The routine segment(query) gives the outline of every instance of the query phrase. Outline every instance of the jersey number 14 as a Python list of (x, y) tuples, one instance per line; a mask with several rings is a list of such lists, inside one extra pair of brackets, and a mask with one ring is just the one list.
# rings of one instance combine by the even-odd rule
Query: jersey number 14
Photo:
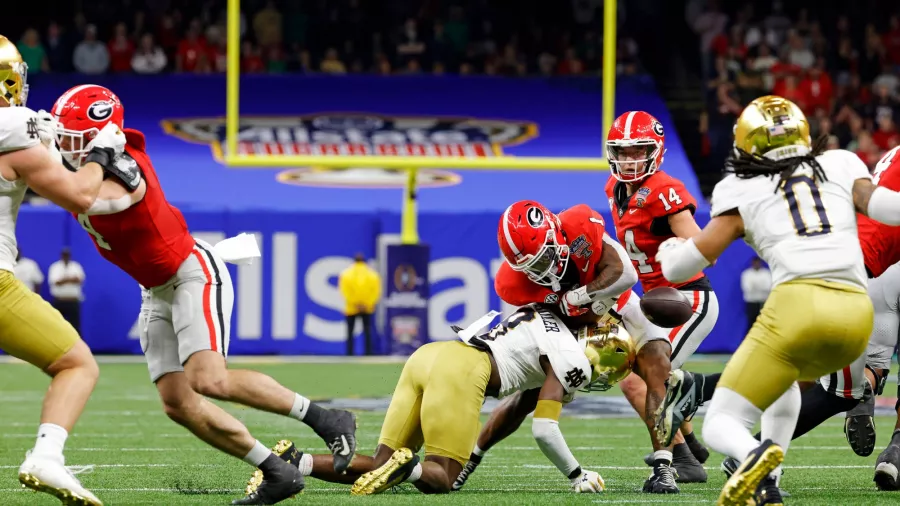
[[(812, 178), (804, 175), (789, 178), (784, 181), (781, 190), (788, 206), (794, 226), (799, 235), (808, 237), (829, 234), (832, 227), (828, 219), (818, 186)], [(807, 223), (801, 213), (801, 208), (805, 210), (814, 209), (817, 218), (811, 223)], [(805, 186), (807, 191), (802, 191)], [(813, 200), (810, 205), (809, 199)]]

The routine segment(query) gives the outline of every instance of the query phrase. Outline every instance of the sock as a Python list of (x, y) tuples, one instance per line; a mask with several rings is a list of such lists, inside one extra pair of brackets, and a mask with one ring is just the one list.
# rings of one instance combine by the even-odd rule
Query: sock
[(482, 457), (486, 452), (486, 450), (483, 450), (476, 444), (475, 448), (474, 448), (472, 453), (478, 457)]
[(313, 455), (304, 453), (301, 457), (298, 467), (301, 472), (304, 476), (310, 476), (313, 470)]
[(63, 449), (69, 433), (62, 427), (58, 425), (48, 423), (44, 423), (39, 426), (37, 439), (31, 455), (62, 460), (63, 458)]
[(292, 407), (290, 411), (288, 416), (289, 416), (298, 420), (303, 421), (307, 414), (309, 406), (311, 405), (311, 401), (303, 396), (299, 394), (295, 394), (295, 399)]
[(274, 455), (270, 449), (257, 440), (254, 445), (247, 454), (244, 456), (242, 460), (255, 467), (259, 468), (262, 463), (271, 455)]
[(672, 462), (673, 456), (672, 452), (665, 450), (659, 450), (654, 453), (652, 458), (653, 462), (653, 467), (658, 467), (661, 465), (665, 465), (670, 466)]
[(305, 415), (301, 420), (318, 433), (320, 427), (322, 427), (325, 414), (329, 411), (309, 401), (307, 406)]
[(423, 472), (421, 461), (420, 463), (419, 461), (411, 472), (409, 477), (405, 481), (410, 483), (418, 481), (421, 477)]
[(703, 376), (696, 375), (702, 377), (702, 384), (701, 388), (702, 396), (703, 403), (709, 401), (712, 397), (714, 393), (721, 375), (720, 373), (717, 373)]
[(895, 431), (893, 432), (890, 444), (900, 446), (900, 429), (895, 429)]
[(708, 446), (715, 451), (739, 460), (743, 461), (752, 450), (759, 446), (759, 441), (755, 440), (749, 431), (761, 417), (761, 411), (748, 400), (736, 392), (726, 388), (718, 388), (713, 398), (703, 423), (703, 437)]
[(779, 445), (786, 454), (796, 427), (798, 418), (800, 414), (802, 400), (798, 383), (794, 382), (787, 391), (763, 412), (761, 422), (761, 434), (762, 440), (771, 439), (775, 444)]

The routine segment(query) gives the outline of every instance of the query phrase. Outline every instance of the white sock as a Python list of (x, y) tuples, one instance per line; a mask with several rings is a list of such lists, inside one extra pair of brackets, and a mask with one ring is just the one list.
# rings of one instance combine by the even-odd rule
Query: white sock
[(801, 394), (798, 383), (794, 382), (787, 391), (763, 412), (761, 423), (761, 440), (771, 439), (776, 444), (780, 446), (786, 454), (792, 438), (800, 412)]
[(752, 450), (759, 446), (759, 442), (753, 436), (750, 430), (762, 416), (762, 412), (748, 400), (739, 394), (727, 388), (719, 387), (715, 391), (703, 423), (702, 437), (708, 446), (715, 451), (736, 459), (742, 462)]
[(653, 453), (652, 461), (661, 460), (667, 461), (670, 465), (673, 458), (672, 452), (667, 450), (659, 450)]
[(423, 470), (422, 469), (422, 465), (420, 461), (415, 467), (406, 481), (411, 483), (417, 481), (421, 478)]
[(262, 462), (272, 454), (272, 451), (267, 447), (257, 440), (252, 448), (242, 460), (255, 467), (259, 467)]
[(42, 457), (63, 460), (63, 449), (69, 433), (62, 427), (54, 424), (44, 423), (39, 426), (37, 439), (31, 455)]
[(305, 417), (311, 402), (309, 399), (299, 394), (295, 394), (295, 399), (292, 407), (288, 416), (296, 419), (302, 421)]
[(486, 453), (485, 450), (483, 450), (476, 444), (472, 452), (475, 455), (481, 457)]
[(313, 455), (305, 453), (301, 457), (300, 462), (298, 467), (301, 472), (304, 476), (310, 476), (312, 472), (313, 468)]

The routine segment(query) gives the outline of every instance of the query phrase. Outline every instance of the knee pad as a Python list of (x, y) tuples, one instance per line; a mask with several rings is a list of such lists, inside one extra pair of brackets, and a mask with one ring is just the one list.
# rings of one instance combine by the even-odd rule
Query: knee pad
[[(874, 395), (882, 395), (884, 389), (886, 385), (887, 378), (889, 371), (888, 369), (876, 369), (867, 364), (866, 364), (865, 368), (872, 372), (873, 376), (875, 379), (875, 384), (873, 385)], [(897, 386), (900, 388), (900, 385)]]

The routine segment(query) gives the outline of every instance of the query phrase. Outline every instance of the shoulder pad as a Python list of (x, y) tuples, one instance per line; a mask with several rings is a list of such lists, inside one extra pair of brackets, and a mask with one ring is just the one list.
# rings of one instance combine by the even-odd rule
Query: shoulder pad
[(123, 153), (117, 154), (113, 162), (109, 167), (105, 167), (107, 174), (116, 177), (126, 188), (130, 192), (136, 191), (140, 183), (142, 174), (141, 170), (136, 161), (124, 151)]
[(0, 152), (7, 152), (29, 148), (40, 143), (37, 127), (37, 116), (34, 111), (26, 107), (6, 107), (0, 109)]

